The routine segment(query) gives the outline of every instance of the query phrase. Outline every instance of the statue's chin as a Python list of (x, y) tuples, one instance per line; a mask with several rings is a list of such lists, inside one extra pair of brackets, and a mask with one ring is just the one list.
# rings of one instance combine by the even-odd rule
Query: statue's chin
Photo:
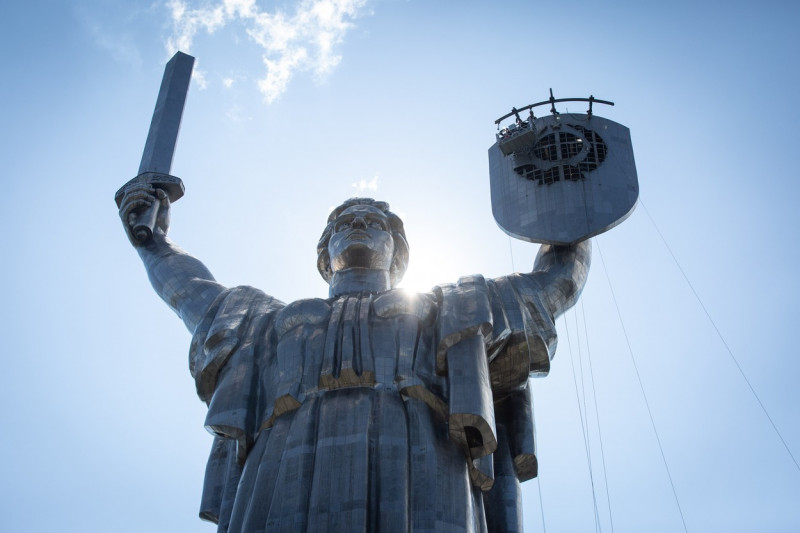
[(388, 270), (391, 261), (391, 257), (387, 257), (382, 253), (372, 248), (368, 242), (352, 242), (347, 247), (334, 257), (331, 257), (331, 263), (334, 271), (339, 271), (352, 269), (356, 268), (361, 269), (369, 269)]

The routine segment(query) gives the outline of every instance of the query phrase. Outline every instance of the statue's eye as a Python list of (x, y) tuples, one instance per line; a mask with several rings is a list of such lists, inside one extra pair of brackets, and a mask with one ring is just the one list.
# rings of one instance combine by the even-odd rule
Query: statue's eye
[(367, 227), (378, 229), (385, 231), (388, 231), (388, 226), (386, 222), (382, 219), (378, 218), (370, 218), (366, 220)]
[(350, 220), (342, 220), (336, 224), (335, 230), (338, 231), (345, 230), (350, 228), (352, 224)]

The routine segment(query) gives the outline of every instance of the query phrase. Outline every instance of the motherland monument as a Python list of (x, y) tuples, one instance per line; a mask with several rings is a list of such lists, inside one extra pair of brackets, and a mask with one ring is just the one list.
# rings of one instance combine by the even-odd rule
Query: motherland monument
[[(553, 120), (521, 119), (502, 131), (490, 151), (493, 211), (502, 228), (517, 237), (542, 243), (531, 272), (490, 279), (475, 274), (417, 295), (394, 289), (406, 270), (410, 252), (402, 223), (385, 202), (364, 198), (350, 198), (330, 213), (317, 246), (319, 272), (329, 284), (329, 296), (283, 303), (256, 288), (221, 286), (203, 264), (168, 240), (170, 204), (183, 195), (183, 183), (168, 173), (194, 58), (179, 53), (167, 66), (139, 174), (117, 193), (116, 199), (127, 236), (139, 254), (156, 293), (179, 315), (191, 334), (190, 367), (200, 398), (209, 405), (205, 425), (214, 437), (206, 471), (200, 517), (218, 523), (218, 531), (237, 532), (367, 531), (394, 532), (492, 532), (523, 531), (519, 484), (538, 475), (528, 376), (546, 375), (557, 344), (554, 320), (577, 301), (589, 271), (591, 247), (588, 237), (615, 225), (633, 209), (620, 201), (615, 215), (591, 216), (609, 209), (586, 184), (602, 164), (615, 161), (614, 139), (596, 129), (606, 123), (598, 117)], [(532, 216), (548, 212), (544, 205), (566, 212), (555, 236), (525, 235)], [(517, 206), (521, 187), (558, 197), (532, 206)], [(586, 225), (568, 214), (576, 200), (584, 202)], [(580, 237), (563, 242), (564, 225)], [(536, 170), (550, 177), (550, 184), (537, 183)], [(569, 167), (582, 169), (575, 178)]]

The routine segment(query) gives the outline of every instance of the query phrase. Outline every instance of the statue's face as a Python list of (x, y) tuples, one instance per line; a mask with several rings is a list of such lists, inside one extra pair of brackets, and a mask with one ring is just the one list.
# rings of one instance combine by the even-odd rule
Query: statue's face
[(371, 206), (357, 205), (346, 209), (338, 216), (334, 223), (334, 229), (328, 245), (331, 268), (333, 272), (350, 268), (366, 268), (384, 270), (389, 270), (393, 258), (394, 244), (388, 219), (380, 209)]

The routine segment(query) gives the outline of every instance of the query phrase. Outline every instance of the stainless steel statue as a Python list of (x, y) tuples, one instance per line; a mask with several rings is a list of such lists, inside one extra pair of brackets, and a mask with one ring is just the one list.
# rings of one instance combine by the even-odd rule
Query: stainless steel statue
[[(219, 531), (379, 531), (383, 532), (432, 531), (521, 531), (519, 483), (537, 475), (528, 376), (547, 373), (556, 346), (555, 319), (576, 301), (585, 282), (590, 262), (589, 240), (569, 246), (542, 245), (532, 272), (488, 280), (476, 274), (418, 295), (394, 289), (407, 267), (408, 249), (401, 220), (382, 202), (351, 198), (332, 212), (318, 245), (318, 269), (331, 286), (328, 299), (308, 299), (285, 304), (252, 287), (223, 288), (202, 263), (173, 244), (168, 238), (169, 194), (147, 182), (127, 186), (119, 212), (129, 237), (140, 255), (156, 293), (179, 315), (192, 335), (190, 366), (200, 398), (208, 404), (206, 426), (215, 436), (206, 474), (200, 516), (219, 523)], [(134, 232), (137, 215), (160, 203), (156, 227), (150, 239), (141, 244)]]
[[(409, 251), (402, 223), (386, 203), (362, 198), (349, 199), (331, 213), (318, 245), (318, 269), (330, 287), (328, 299), (304, 299), (287, 305), (252, 287), (223, 288), (203, 264), (167, 239), (171, 202), (183, 195), (182, 183), (169, 172), (193, 59), (180, 52), (168, 63), (138, 176), (117, 191), (116, 199), (128, 238), (138, 251), (155, 291), (180, 316), (191, 333), (190, 366), (200, 398), (208, 404), (206, 426), (215, 436), (206, 472), (200, 517), (219, 523), (218, 531), (239, 532), (365, 531), (394, 532), (509, 532), (522, 530), (519, 483), (538, 475), (528, 376), (546, 374), (557, 344), (554, 320), (575, 302), (584, 286), (590, 263), (590, 241), (576, 242), (610, 227), (609, 216), (626, 216), (632, 206), (615, 200), (618, 213), (607, 215), (609, 200), (587, 201), (583, 181), (605, 161), (625, 160), (594, 130), (605, 123), (572, 117), (575, 127), (553, 120), (523, 122), (518, 115), (515, 130), (502, 133), (490, 151), (493, 205), (501, 227), (517, 237), (565, 245), (542, 245), (532, 272), (488, 280), (476, 274), (418, 295), (394, 289), (406, 270)], [(563, 222), (546, 226), (546, 235), (540, 235), (532, 216), (567, 213)], [(586, 225), (564, 208), (581, 201)], [(624, 181), (617, 188), (635, 201), (634, 181)], [(520, 207), (517, 192), (523, 189), (535, 202)], [(557, 180), (565, 187), (546, 189)], [(566, 175), (572, 165), (582, 172)], [(543, 177), (535, 183), (537, 164)]]

